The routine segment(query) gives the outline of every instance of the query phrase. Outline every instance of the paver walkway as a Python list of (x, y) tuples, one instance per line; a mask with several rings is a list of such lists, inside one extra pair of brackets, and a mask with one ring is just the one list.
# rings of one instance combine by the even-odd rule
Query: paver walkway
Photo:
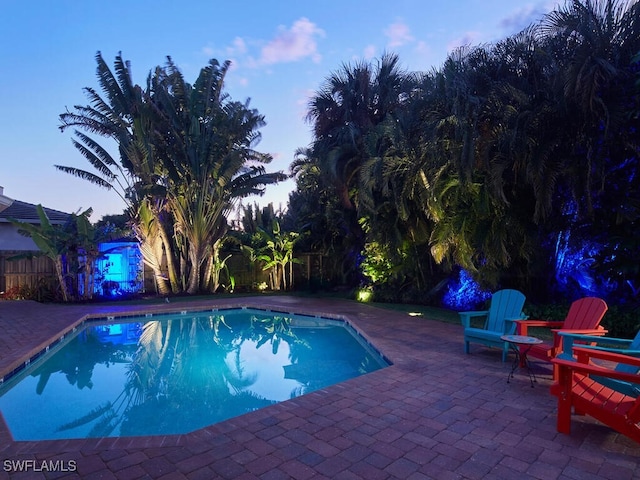
[[(181, 436), (29, 442), (14, 442), (0, 418), (0, 478), (167, 479), (368, 479), (596, 479), (640, 479), (640, 445), (587, 418), (574, 418), (571, 437), (555, 432), (555, 397), (549, 395), (550, 371), (535, 363), (540, 383), (532, 390), (527, 376), (519, 373), (509, 385), (505, 382), (511, 363), (501, 363), (499, 351), (472, 345), (472, 354), (463, 354), (461, 327), (347, 301), (273, 296), (163, 304), (145, 307), (143, 311), (243, 305), (306, 313), (343, 315), (394, 362), (391, 367)], [(32, 302), (0, 302), (0, 378), (87, 314), (131, 311), (133, 307), (40, 305)], [(43, 466), (57, 465), (57, 472), (34, 472), (34, 465), (41, 470)], [(29, 470), (21, 473), (14, 471), (17, 465), (29, 466)]]

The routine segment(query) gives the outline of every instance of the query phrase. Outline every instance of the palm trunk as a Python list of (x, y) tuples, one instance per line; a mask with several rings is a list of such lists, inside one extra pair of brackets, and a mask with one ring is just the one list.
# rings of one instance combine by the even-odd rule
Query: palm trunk
[(202, 264), (204, 260), (204, 250), (202, 245), (194, 245), (192, 241), (189, 247), (189, 258), (191, 265), (191, 270), (190, 272), (187, 293), (194, 294), (200, 291), (201, 283)]
[[(140, 244), (140, 250), (142, 254), (144, 263), (151, 268), (153, 273), (156, 287), (158, 291), (161, 295), (168, 295), (171, 291), (166, 278), (163, 274), (161, 268), (161, 263), (157, 253), (157, 248), (150, 244), (148, 240), (139, 238)], [(160, 250), (162, 250), (161, 245), (160, 246)]]
[(167, 266), (167, 274), (171, 288), (172, 293), (178, 293), (182, 290), (178, 281), (178, 276), (176, 270), (173, 249), (165, 228), (158, 218), (159, 231), (160, 237), (164, 246), (164, 250)]
[(83, 295), (85, 299), (91, 299), (93, 296), (94, 281), (95, 261), (95, 257), (92, 253), (91, 255), (86, 253), (85, 256), (85, 263), (84, 290)]

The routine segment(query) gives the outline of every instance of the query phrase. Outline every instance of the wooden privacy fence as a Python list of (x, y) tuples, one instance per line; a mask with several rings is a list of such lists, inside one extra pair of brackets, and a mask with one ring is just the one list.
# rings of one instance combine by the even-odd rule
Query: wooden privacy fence
[[(252, 264), (247, 257), (241, 254), (234, 253), (227, 261), (227, 267), (230, 275), (234, 277), (236, 289), (247, 290), (255, 290), (259, 284), (264, 283), (269, 284), (269, 276), (268, 272), (263, 270), (259, 262)], [(314, 283), (320, 286), (326, 279), (323, 274), (323, 255), (318, 253), (302, 253), (294, 256), (298, 262), (293, 264), (293, 288), (305, 288)]]
[[(6, 292), (12, 288), (26, 285), (30, 287), (36, 286), (41, 279), (56, 277), (55, 266), (52, 260), (45, 256), (8, 260), (12, 257), (27, 253), (15, 251), (0, 251), (0, 292)], [(326, 274), (323, 267), (326, 262), (326, 257), (318, 253), (302, 253), (295, 256), (300, 263), (293, 264), (294, 288), (306, 288), (312, 285), (321, 286), (327, 281)], [(263, 270), (259, 264), (252, 264), (243, 254), (233, 254), (227, 262), (229, 273), (234, 277), (236, 289), (247, 291), (255, 290), (263, 282), (268, 283), (268, 272)], [(150, 293), (154, 291), (155, 287), (152, 282), (153, 274), (145, 267), (144, 276), (145, 290)], [(223, 284), (228, 280), (224, 277)]]
[(28, 253), (23, 251), (2, 251), (0, 254), (0, 292), (6, 292), (12, 288), (26, 285), (31, 287), (37, 285), (41, 278), (56, 277), (54, 262), (49, 258), (44, 256), (28, 258), (23, 258), (12, 260), (8, 260), (12, 257)]

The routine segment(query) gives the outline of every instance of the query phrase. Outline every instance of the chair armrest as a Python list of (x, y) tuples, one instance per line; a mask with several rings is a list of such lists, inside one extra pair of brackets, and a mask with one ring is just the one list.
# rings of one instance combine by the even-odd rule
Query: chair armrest
[(563, 337), (565, 342), (569, 342), (569, 339), (576, 340), (585, 340), (590, 342), (601, 343), (605, 343), (610, 345), (614, 345), (627, 346), (631, 344), (633, 340), (631, 339), (626, 339), (610, 337), (605, 337), (593, 338), (593, 335), (587, 335), (575, 333), (573, 330), (562, 330), (558, 330), (558, 334)]
[(516, 330), (517, 326), (517, 322), (528, 319), (527, 318), (527, 316), (523, 314), (521, 317), (507, 318), (505, 318), (505, 334), (514, 334)]
[[(640, 384), (640, 374), (626, 373), (590, 363), (588, 364), (577, 362), (556, 357), (550, 360), (553, 364), (557, 365), (561, 368), (565, 368), (585, 375), (596, 375), (619, 380), (636, 384)], [(640, 367), (640, 358), (628, 357), (624, 360), (625, 355), (610, 354), (619, 357), (623, 357), (624, 363), (629, 363), (629, 360), (634, 360), (637, 362), (634, 364)]]
[(469, 328), (470, 326), (470, 322), (472, 317), (475, 317), (488, 316), (489, 310), (484, 310), (486, 311), (473, 311), (459, 312), (460, 317), (462, 324), (465, 328)]
[[(596, 359), (603, 360), (620, 364), (620, 363), (633, 366), (640, 368), (640, 358), (632, 355), (623, 354), (609, 351), (590, 348), (580, 345), (582, 346), (575, 346), (574, 351), (580, 356), (581, 360), (579, 363), (585, 362), (595, 358)], [(640, 381), (640, 374), (635, 374), (638, 379), (636, 382)]]
[(524, 336), (528, 335), (528, 327), (541, 327), (554, 328), (552, 327), (561, 328), (565, 322), (561, 321), (530, 320), (526, 319), (526, 320), (521, 319), (516, 321), (516, 329), (518, 334)]
[(581, 335), (585, 337), (586, 341), (589, 341), (590, 337), (600, 337), (605, 335), (609, 331), (604, 329), (586, 329), (576, 330), (572, 329), (568, 330), (560, 329), (550, 329), (555, 334), (559, 334), (562, 332), (574, 332)]
[(560, 328), (564, 325), (564, 321), (554, 321), (534, 320), (530, 320), (519, 320), (519, 323), (524, 323), (528, 325), (526, 326), (541, 327), (556, 328)]
[(607, 347), (601, 347), (596, 345), (580, 344), (580, 348), (590, 349), (603, 351), (625, 355), (635, 357), (640, 357), (640, 350), (622, 349)]
[[(623, 345), (629, 345), (631, 340), (612, 338), (603, 337), (602, 330), (597, 330), (596, 333), (588, 334), (578, 333), (578, 331), (570, 330), (554, 330), (554, 342), (556, 333), (562, 344), (562, 354), (573, 357), (573, 349), (576, 340), (592, 343), (597, 343), (601, 342), (606, 343), (611, 343)], [(596, 346), (579, 343), (579, 347), (597, 348), (601, 348)], [(610, 348), (602, 347), (607, 350), (611, 350)]]
[[(583, 335), (588, 338), (589, 337), (597, 337), (605, 335), (607, 332), (607, 330), (601, 329), (590, 329), (576, 330), (570, 329), (572, 330), (565, 330), (563, 331), (568, 331)], [(562, 329), (552, 329), (553, 335), (553, 344), (557, 354), (561, 353), (559, 350), (562, 345), (562, 350), (564, 350), (564, 343), (563, 341), (564, 337), (559, 335), (563, 330)]]

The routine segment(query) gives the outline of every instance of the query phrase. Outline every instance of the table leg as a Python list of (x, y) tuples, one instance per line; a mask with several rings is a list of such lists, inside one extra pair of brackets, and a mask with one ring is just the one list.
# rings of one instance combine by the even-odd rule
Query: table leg
[(526, 367), (527, 369), (531, 384), (531, 388), (534, 388), (534, 382), (538, 383), (535, 374), (531, 368), (527, 355), (532, 346), (530, 345), (525, 349), (521, 351), (518, 345), (511, 343), (512, 350), (514, 351), (515, 355), (511, 370), (509, 374), (507, 379), (507, 383), (510, 383), (510, 380), (514, 377), (514, 373), (518, 366)]
[(526, 367), (527, 368), (531, 384), (531, 388), (534, 388), (534, 382), (538, 383), (537, 382), (535, 375), (536, 374), (532, 371), (530, 363), (527, 356), (528, 353), (531, 348), (531, 346), (530, 346), (524, 350), (521, 354), (522, 358), (521, 359), (523, 363)]
[(512, 364), (512, 367), (507, 379), (507, 383), (510, 383), (510, 378), (511, 380), (514, 376), (514, 372), (518, 367), (520, 363), (520, 352), (518, 347), (514, 344), (510, 343), (511, 348), (514, 352), (515, 356), (514, 360)]

